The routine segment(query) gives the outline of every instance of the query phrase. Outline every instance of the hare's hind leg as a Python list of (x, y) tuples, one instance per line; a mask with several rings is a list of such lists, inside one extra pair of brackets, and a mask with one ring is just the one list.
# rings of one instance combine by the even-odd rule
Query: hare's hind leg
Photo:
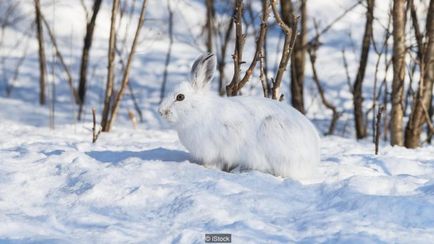
[(258, 136), (258, 142), (266, 160), (267, 167), (265, 172), (270, 173), (276, 176), (289, 177), (294, 178), (295, 174), (295, 171), (298, 171), (297, 164), (300, 160), (300, 156), (297, 150), (297, 144), (301, 142), (304, 138), (297, 138), (297, 133), (292, 133), (290, 125), (290, 122), (278, 115), (270, 115), (265, 117), (260, 126), (257, 134)]

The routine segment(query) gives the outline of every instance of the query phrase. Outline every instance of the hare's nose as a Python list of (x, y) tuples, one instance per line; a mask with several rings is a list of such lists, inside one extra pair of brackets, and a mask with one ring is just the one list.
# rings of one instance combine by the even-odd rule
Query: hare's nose
[(169, 110), (160, 108), (158, 111), (161, 116), (166, 115), (169, 113)]

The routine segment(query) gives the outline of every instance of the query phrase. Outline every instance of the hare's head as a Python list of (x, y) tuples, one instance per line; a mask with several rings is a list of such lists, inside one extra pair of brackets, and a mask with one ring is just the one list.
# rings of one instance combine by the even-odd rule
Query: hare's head
[(216, 59), (214, 54), (208, 53), (210, 54), (204, 54), (197, 58), (192, 66), (191, 73), (190, 82), (184, 82), (180, 84), (169, 94), (165, 98), (162, 102), (159, 108), (159, 113), (167, 120), (172, 123), (176, 123), (182, 120), (185, 120), (192, 115), (192, 111), (198, 108), (202, 103), (206, 102), (204, 99), (209, 90), (209, 84), (215, 71), (216, 65)]

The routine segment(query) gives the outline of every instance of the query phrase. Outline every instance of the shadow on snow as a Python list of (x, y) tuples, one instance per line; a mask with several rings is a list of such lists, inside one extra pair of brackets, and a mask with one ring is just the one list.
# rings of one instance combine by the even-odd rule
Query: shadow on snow
[(159, 147), (160, 148), (156, 148), (143, 151), (96, 151), (86, 152), (87, 155), (97, 160), (102, 162), (107, 163), (117, 164), (126, 159), (131, 158), (139, 158), (143, 160), (153, 160), (167, 162), (181, 162), (185, 161), (190, 160), (190, 156), (187, 152), (183, 151), (163, 148)]

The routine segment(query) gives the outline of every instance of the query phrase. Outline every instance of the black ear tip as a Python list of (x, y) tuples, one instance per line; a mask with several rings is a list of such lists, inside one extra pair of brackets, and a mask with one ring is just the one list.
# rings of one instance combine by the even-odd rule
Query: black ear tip
[(203, 60), (203, 63), (210, 59), (210, 58), (214, 57), (214, 54), (212, 53), (208, 53)]

